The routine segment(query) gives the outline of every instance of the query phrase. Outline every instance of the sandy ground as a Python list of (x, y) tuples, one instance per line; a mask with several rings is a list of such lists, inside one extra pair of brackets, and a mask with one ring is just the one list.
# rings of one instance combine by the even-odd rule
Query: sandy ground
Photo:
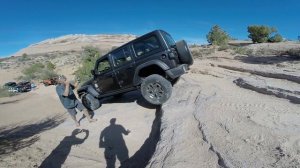
[[(81, 125), (78, 129), (84, 129), (89, 131), (89, 135), (82, 145), (71, 144), (76, 140), (75, 136), (70, 136), (75, 129), (76, 133), (76, 127), (74, 123), (70, 118), (60, 103), (56, 95), (54, 86), (46, 87), (40, 86), (37, 90), (10, 98), (4, 98), (0, 99), (0, 107), (1, 105), (0, 116), (1, 130), (13, 129), (10, 131), (1, 134), (0, 138), (4, 137), (8, 140), (17, 138), (9, 135), (18, 133), (17, 139), (24, 134), (22, 132), (27, 131), (39, 139), (33, 145), (29, 142), (33, 137), (21, 139), (25, 144), (32, 145), (11, 153), (0, 155), (0, 167), (32, 167), (39, 166), (42, 162), (46, 160), (47, 156), (54, 156), (50, 154), (55, 149), (63, 153), (72, 150), (67, 155), (59, 154), (60, 158), (52, 158), (47, 162), (47, 166), (53, 164), (52, 167), (58, 167), (59, 160), (65, 160), (63, 167), (106, 167), (106, 160), (104, 157), (105, 148), (99, 148), (99, 140), (101, 132), (108, 126), (109, 128), (111, 119), (116, 118), (116, 125), (121, 126), (108, 132), (108, 136), (113, 136), (117, 143), (124, 141), (126, 143), (118, 149), (122, 158), (131, 156), (143, 145), (144, 141), (150, 134), (152, 122), (155, 117), (156, 108), (148, 104), (143, 100), (138, 92), (132, 92), (125, 95), (120, 99), (109, 99), (105, 101), (100, 109), (94, 112), (94, 117), (99, 120), (94, 123), (88, 123), (85, 118), (81, 120)], [(6, 146), (8, 151), (14, 151), (14, 149), (9, 149), (17, 145), (13, 141)], [(122, 134), (121, 130), (122, 127), (126, 130), (129, 129), (130, 133), (126, 136)], [(76, 136), (82, 138), (85, 136), (83, 131)], [(77, 114), (78, 120), (82, 117), (81, 113)], [(19, 130), (19, 127), (25, 127), (26, 130)], [(120, 165), (118, 158), (115, 165)], [(65, 144), (64, 147), (58, 145)], [(39, 127), (37, 130), (35, 127)]]
[(7, 98), (0, 98), (1, 112), (0, 127), (12, 124), (25, 122), (29, 119), (33, 121), (36, 120), (38, 121), (43, 119), (46, 117), (64, 113), (64, 109), (61, 105), (57, 103), (57, 98), (54, 91), (54, 86), (46, 87), (39, 85), (35, 90), (15, 96)]
[[(171, 99), (160, 108), (148, 105), (141, 97), (138, 92), (129, 93), (120, 99), (108, 99), (104, 101), (102, 107), (94, 112), (94, 117), (99, 120), (94, 123), (88, 123), (86, 119), (82, 119), (80, 129), (89, 130), (72, 136), (72, 132), (76, 134), (75, 126), (58, 101), (53, 87), (40, 88), (33, 92), (10, 98), (0, 99), (0, 124), (3, 130), (22, 126), (15, 132), (20, 133), (24, 126), (31, 136), (13, 136), (15, 131), (6, 132), (0, 136), (8, 138), (0, 147), (5, 147), (4, 154), (0, 155), (0, 167), (37, 167), (42, 164), (66, 167), (106, 167), (107, 161), (114, 164), (113, 155), (109, 149), (99, 148), (99, 138), (101, 133), (107, 127), (105, 134), (118, 144), (114, 148), (119, 158), (116, 158), (116, 165), (120, 166), (120, 160), (126, 157), (128, 149), (128, 158), (121, 167), (149, 167), (153, 168), (172, 167), (300, 167), (300, 103), (290, 101), (288, 96), (282, 98), (239, 87), (233, 81), (240, 78), (259, 86), (263, 83), (266, 88), (274, 88), (299, 98), (300, 87), (298, 82), (252, 74), (248, 72), (236, 71), (223, 68), (217, 65), (223, 65), (260, 71), (285, 74), (299, 78), (300, 62), (296, 60), (287, 60), (283, 58), (275, 63), (244, 60), (244, 56), (236, 58), (225, 52), (219, 52), (214, 57), (196, 60), (188, 74), (183, 75), (179, 82), (175, 85)], [(18, 138), (23, 146), (19, 147), (13, 144), (13, 140)], [(116, 126), (109, 124), (112, 118), (116, 118)], [(132, 131), (126, 136), (123, 128)], [(104, 158), (104, 152), (111, 158)], [(272, 56), (267, 59), (272, 61)], [(81, 118), (81, 113), (76, 115)]]

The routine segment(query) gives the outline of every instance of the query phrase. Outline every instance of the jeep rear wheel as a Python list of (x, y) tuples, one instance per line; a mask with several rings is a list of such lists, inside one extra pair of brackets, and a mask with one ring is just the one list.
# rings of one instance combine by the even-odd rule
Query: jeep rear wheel
[(150, 103), (156, 105), (160, 105), (164, 103), (170, 98), (172, 91), (172, 86), (170, 82), (161, 76), (156, 74), (148, 76), (144, 79), (141, 85), (141, 92), (143, 97)]
[(83, 95), (82, 100), (82, 104), (89, 110), (93, 110), (91, 111), (98, 109), (100, 107), (100, 103), (99, 100), (90, 94), (87, 94)]
[(181, 63), (191, 65), (193, 64), (193, 58), (188, 46), (186, 42), (187, 41), (182, 40), (177, 42), (176, 43), (176, 47), (179, 55), (179, 59)]

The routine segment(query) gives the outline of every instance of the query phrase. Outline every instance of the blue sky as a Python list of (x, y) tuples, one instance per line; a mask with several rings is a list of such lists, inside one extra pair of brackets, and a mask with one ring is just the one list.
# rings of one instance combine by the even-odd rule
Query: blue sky
[(192, 43), (206, 43), (206, 35), (213, 25), (218, 24), (234, 38), (243, 39), (247, 39), (247, 26), (255, 24), (260, 25), (267, 25), (276, 27), (281, 35), (289, 39), (296, 39), (300, 33), (300, 0), (217, 0), (205, 1), (189, 0), (185, 1), (165, 0), (126, 0), (119, 0), (121, 1), (109, 0), (104, 1), (98, 0), (0, 0), (0, 57), (8, 56), (29, 45), (43, 40), (68, 34), (118, 34), (127, 33), (141, 35), (155, 29), (163, 29), (170, 33), (176, 40), (185, 39)]

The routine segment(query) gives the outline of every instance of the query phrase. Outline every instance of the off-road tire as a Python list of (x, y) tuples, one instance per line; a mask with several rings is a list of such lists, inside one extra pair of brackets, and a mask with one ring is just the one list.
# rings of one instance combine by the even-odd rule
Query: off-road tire
[(172, 86), (171, 82), (170, 82), (163, 77), (159, 75), (155, 74), (149, 76), (144, 79), (141, 85), (141, 92), (143, 97), (150, 103), (156, 105), (161, 105), (167, 101), (170, 97), (172, 93)]
[(181, 40), (181, 41), (176, 42), (176, 45), (177, 51), (179, 55), (179, 59), (181, 63), (191, 65), (193, 64), (193, 58), (188, 46), (185, 40)]
[(82, 104), (89, 110), (92, 110), (93, 111), (99, 108), (101, 105), (98, 99), (93, 96), (92, 95), (87, 93), (88, 94), (83, 95), (81, 99), (82, 100)]

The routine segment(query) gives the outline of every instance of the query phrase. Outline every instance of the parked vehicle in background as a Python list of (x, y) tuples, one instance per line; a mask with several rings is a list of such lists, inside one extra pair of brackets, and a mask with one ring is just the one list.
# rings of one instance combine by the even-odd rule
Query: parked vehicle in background
[(27, 92), (33, 90), (31, 89), (36, 87), (37, 86), (33, 83), (28, 81), (22, 81), (18, 83), (14, 82), (8, 82), (4, 84), (3, 88), (7, 89), (10, 92)]
[(150, 103), (156, 105), (160, 105), (166, 102), (170, 98), (172, 91), (172, 86), (178, 81), (179, 77), (188, 71), (189, 66), (193, 64), (193, 59), (191, 53), (187, 44), (184, 40), (176, 42), (173, 39), (170, 34), (162, 30), (157, 30), (144, 35), (117, 48), (103, 56), (97, 60), (94, 69), (92, 71), (93, 79), (83, 84), (81, 88), (78, 90), (78, 94), (85, 106), (89, 109), (94, 110), (100, 107), (99, 99), (111, 96), (118, 96), (130, 91), (140, 89), (142, 96)]
[(15, 92), (13, 93), (18, 92), (17, 83), (15, 82), (8, 82), (4, 84), (3, 87), (4, 88), (8, 90), (10, 92)]
[(36, 83), (31, 83), (31, 89), (38, 87), (34, 84)]
[(4, 84), (4, 88), (9, 88), (17, 86), (17, 83), (15, 82), (8, 82)]
[(52, 79), (46, 79), (41, 82), (42, 84), (43, 82), (44, 86), (56, 85), (56, 79), (54, 78), (50, 78)]
[(15, 93), (19, 92), (18, 88), (16, 87), (12, 87), (8, 88), (8, 91), (11, 92)]
[(19, 82), (17, 85), (18, 92), (26, 92), (31, 91), (31, 82), (27, 81), (21, 81), (23, 82)]

